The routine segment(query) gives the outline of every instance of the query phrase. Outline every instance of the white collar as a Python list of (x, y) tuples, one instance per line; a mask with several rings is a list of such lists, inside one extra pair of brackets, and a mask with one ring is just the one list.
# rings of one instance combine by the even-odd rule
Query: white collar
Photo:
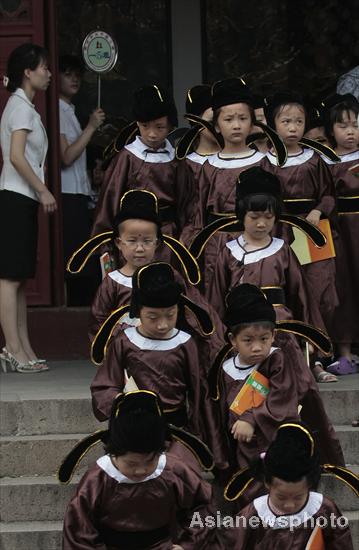
[(115, 270), (107, 274), (113, 280), (119, 284), (132, 289), (132, 277), (123, 275), (119, 270)]
[[(314, 150), (309, 148), (303, 148), (303, 150), (301, 153), (294, 155), (288, 157), (285, 163), (282, 167), (283, 168), (300, 165), (306, 162), (311, 159), (314, 154)], [(275, 155), (269, 151), (266, 154), (266, 156), (272, 165), (278, 166), (277, 159), (276, 155)]]
[(309, 520), (312, 516), (316, 514), (322, 505), (323, 499), (323, 495), (316, 492), (310, 491), (307, 503), (302, 510), (295, 514), (289, 515), (276, 516), (269, 507), (268, 502), (268, 495), (266, 495), (256, 498), (253, 502), (253, 504), (261, 521), (273, 529), (285, 529), (297, 527)]
[(151, 339), (141, 335), (135, 327), (128, 327), (124, 332), (129, 340), (136, 346), (142, 350), (151, 351), (166, 351), (171, 350), (177, 347), (182, 344), (186, 343), (191, 337), (190, 335), (183, 331), (177, 329), (173, 329), (173, 334), (170, 338), (163, 340), (159, 340)]
[(256, 250), (247, 252), (244, 248), (245, 240), (242, 233), (238, 238), (233, 240), (226, 243), (226, 246), (230, 251), (234, 258), (240, 262), (242, 262), (246, 265), (258, 262), (262, 259), (270, 256), (275, 254), (281, 249), (284, 244), (284, 240), (279, 238), (273, 237), (271, 243), (267, 246), (261, 249)]
[(152, 151), (148, 146), (143, 143), (139, 136), (136, 136), (135, 140), (129, 144), (124, 147), (132, 153), (137, 157), (152, 163), (160, 163), (169, 162), (174, 159), (175, 155), (175, 150), (171, 144), (166, 138), (165, 142), (165, 146), (157, 150)]
[(244, 157), (232, 158), (234, 157), (225, 158), (221, 158), (218, 153), (213, 155), (209, 156), (207, 160), (213, 166), (219, 168), (228, 168), (226, 169), (235, 168), (240, 168), (248, 166), (256, 163), (260, 161), (264, 158), (264, 154), (258, 151), (253, 151), (253, 152)]
[(20, 87), (13, 92), (13, 95), (15, 95), (19, 97), (28, 103), (28, 105), (34, 108), (35, 108), (35, 106), (29, 99), (22, 88)]
[(213, 156), (213, 154), (207, 155), (201, 155), (194, 151), (195, 152), (190, 153), (186, 158), (198, 164), (199, 164), (203, 165), (206, 161), (207, 160)]
[[(249, 366), (245, 364), (240, 361), (240, 356), (236, 355), (235, 357), (232, 357), (225, 361), (222, 366), (223, 370), (234, 380), (243, 380), (247, 378), (254, 370), (257, 370), (261, 363)], [(268, 357), (275, 351), (280, 348), (275, 347), (271, 347), (270, 351), (267, 357)]]
[(340, 158), (342, 163), (345, 162), (347, 162), (359, 159), (359, 149), (355, 151), (353, 151), (353, 152), (341, 155), (339, 155)]
[(134, 484), (143, 483), (152, 479), (159, 477), (162, 473), (166, 465), (166, 456), (164, 453), (160, 455), (156, 469), (152, 474), (140, 481), (134, 481), (128, 478), (119, 471), (113, 464), (109, 455), (105, 455), (101, 457), (96, 461), (97, 465), (111, 477), (119, 483)]
[(61, 105), (63, 110), (65, 111), (69, 111), (70, 110), (74, 112), (75, 110), (75, 106), (71, 103), (69, 103), (65, 101), (61, 98), (59, 98), (60, 105)]

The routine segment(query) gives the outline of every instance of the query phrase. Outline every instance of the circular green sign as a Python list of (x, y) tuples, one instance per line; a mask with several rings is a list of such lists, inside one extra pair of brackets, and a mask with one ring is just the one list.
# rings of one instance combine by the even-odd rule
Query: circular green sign
[(117, 60), (117, 45), (110, 35), (102, 31), (97, 30), (91, 32), (85, 37), (82, 48), (83, 58), (88, 68), (93, 71), (99, 73), (105, 73), (111, 70), (114, 66)]

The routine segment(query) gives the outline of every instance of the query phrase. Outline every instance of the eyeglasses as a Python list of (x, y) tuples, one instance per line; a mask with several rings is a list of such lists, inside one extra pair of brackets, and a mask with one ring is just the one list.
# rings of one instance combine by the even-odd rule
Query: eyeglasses
[(145, 239), (144, 241), (138, 240), (124, 240), (120, 238), (119, 237), (119, 241), (120, 241), (129, 248), (131, 249), (135, 249), (139, 246), (143, 247), (145, 249), (149, 249), (157, 245), (158, 239)]

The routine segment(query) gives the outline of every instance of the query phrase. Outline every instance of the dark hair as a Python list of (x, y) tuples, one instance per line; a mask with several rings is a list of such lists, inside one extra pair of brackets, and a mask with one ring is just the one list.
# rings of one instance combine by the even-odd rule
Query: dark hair
[(73, 55), (66, 54), (59, 57), (59, 63), (58, 65), (60, 73), (64, 73), (68, 71), (72, 71), (82, 75), (85, 69), (83, 63), (81, 59)]
[[(254, 109), (252, 105), (244, 101), (239, 101), (236, 103), (245, 103), (248, 107), (250, 114), (252, 124), (255, 124), (255, 120), (256, 121)], [(213, 111), (213, 120), (212, 122), (213, 126), (216, 126), (222, 107), (221, 107)]]
[[(164, 417), (144, 409), (140, 408), (124, 412), (116, 416), (115, 410), (112, 411), (109, 423), (109, 432), (104, 447), (107, 454), (118, 456), (131, 452), (142, 454), (146, 454), (154, 452), (161, 453), (165, 450), (165, 443), (167, 432), (167, 426)], [(114, 406), (116, 407), (116, 400)]]
[(47, 50), (40, 46), (30, 43), (24, 43), (12, 51), (8, 59), (7, 66), (7, 76), (9, 80), (7, 87), (8, 92), (14, 92), (17, 88), (21, 87), (24, 76), (24, 72), (26, 69), (35, 70), (41, 62), (47, 62), (48, 58), (48, 54)]
[(264, 194), (254, 194), (252, 195), (248, 195), (243, 198), (236, 201), (236, 205), (235, 209), (237, 218), (241, 225), (243, 226), (245, 214), (249, 211), (260, 212), (264, 212), (267, 210), (275, 216), (275, 220), (277, 221), (281, 213), (281, 200), (274, 195)]
[(325, 130), (327, 137), (330, 141), (332, 146), (337, 146), (333, 133), (333, 128), (335, 123), (339, 123), (343, 122), (343, 114), (346, 112), (349, 118), (349, 111), (355, 112), (354, 113), (357, 118), (359, 114), (359, 102), (355, 101), (346, 100), (333, 106), (325, 115)]
[(302, 109), (304, 113), (305, 121), (304, 133), (309, 130), (308, 129), (308, 116), (307, 111), (305, 107), (302, 103), (294, 102), (291, 102), (287, 103), (283, 103), (274, 107), (273, 111), (268, 115), (267, 121), (268, 125), (272, 127), (274, 129), (276, 128), (275, 123), (275, 119), (278, 114), (280, 114), (284, 107), (289, 106), (294, 106), (298, 107)]
[(240, 323), (233, 326), (229, 327), (229, 332), (231, 332), (233, 336), (237, 336), (239, 333), (247, 328), (254, 326), (261, 328), (265, 330), (269, 330), (273, 332), (275, 328), (275, 324), (270, 321), (252, 321), (254, 322), (246, 323)]

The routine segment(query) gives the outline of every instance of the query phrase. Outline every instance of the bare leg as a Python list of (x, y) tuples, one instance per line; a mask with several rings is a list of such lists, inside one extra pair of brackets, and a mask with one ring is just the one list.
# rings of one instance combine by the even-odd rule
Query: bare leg
[(27, 319), (27, 308), (25, 290), (25, 282), (22, 282), (18, 290), (18, 324), (19, 336), (22, 346), (29, 360), (36, 360), (37, 358), (31, 346), (29, 339)]
[(19, 288), (22, 283), (21, 281), (17, 281), (5, 279), (0, 279), (0, 322), (5, 337), (6, 349), (21, 363), (26, 363), (30, 360), (23, 347), (20, 337), (18, 323), (18, 295)]
[(350, 361), (352, 360), (351, 349), (351, 344), (347, 343), (340, 343), (342, 344), (338, 344), (338, 350), (339, 356), (344, 357), (346, 357)]

